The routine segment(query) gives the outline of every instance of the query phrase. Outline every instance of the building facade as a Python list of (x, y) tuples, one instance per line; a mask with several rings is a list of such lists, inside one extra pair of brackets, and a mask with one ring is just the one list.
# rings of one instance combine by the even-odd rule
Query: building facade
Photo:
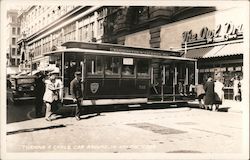
[(236, 7), (218, 9), (214, 6), (208, 7), (182, 7), (136, 6), (32, 6), (20, 14), (22, 35), (18, 42), (22, 49), (22, 56), (24, 60), (24, 68), (32, 66), (33, 69), (45, 68), (50, 63), (56, 63), (56, 60), (50, 60), (42, 56), (43, 53), (58, 49), (62, 43), (71, 40), (90, 42), (100, 42), (120, 44), (131, 46), (168, 49), (183, 51), (183, 56), (198, 59), (199, 79), (199, 83), (204, 83), (209, 76), (215, 77), (221, 74), (224, 78), (224, 83), (226, 87), (225, 99), (232, 99), (232, 78), (236, 75), (243, 77), (243, 59), (244, 51), (243, 47), (244, 37), (244, 19), (238, 18), (243, 16), (242, 8)]
[[(33, 6), (29, 7), (19, 15), (21, 22), (22, 35), (18, 42), (22, 54), (23, 64), (22, 68), (30, 68), (31, 64), (33, 69), (42, 68), (46, 67), (49, 63), (49, 60), (43, 57), (41, 54), (58, 48), (64, 42), (71, 40), (90, 42), (101, 42), (125, 44), (125, 36), (128, 35), (150, 29), (150, 34), (143, 37), (150, 45), (148, 47), (159, 48), (159, 38), (156, 37), (160, 33), (157, 27), (174, 21), (213, 11), (214, 7), (205, 7), (202, 9), (195, 7), (154, 7), (118, 6)], [(135, 41), (136, 44), (141, 37)], [(188, 10), (189, 14), (185, 14)]]
[[(238, 7), (226, 8), (228, 9), (216, 10), (202, 14), (198, 14), (194, 16), (183, 18), (182, 13), (174, 14), (174, 21), (162, 25), (123, 36), (123, 44), (147, 47), (158, 47), (162, 49), (167, 49), (180, 50), (184, 52), (185, 57), (198, 59), (199, 79), (200, 84), (204, 83), (210, 75), (214, 80), (218, 76), (222, 76), (224, 80), (225, 90), (225, 99), (233, 99), (233, 78), (236, 76), (243, 78), (243, 55), (249, 53), (244, 53), (244, 26), (245, 20), (239, 17), (244, 17), (244, 11)], [(186, 10), (186, 13), (193, 12), (193, 9), (189, 10)]]
[(20, 63), (20, 59), (21, 57), (17, 44), (17, 40), (20, 35), (20, 22), (17, 17), (18, 17), (18, 11), (16, 10), (9, 10), (7, 13), (7, 28), (6, 26), (7, 32), (6, 31), (7, 39), (7, 60), (7, 74), (9, 73), (13, 73), (18, 72), (18, 67)]
[(92, 6), (32, 6), (20, 14), (19, 17), (21, 19), (22, 37), (17, 41), (22, 51), (22, 55), (24, 59), (24, 62), (22, 68), (31, 68), (32, 63), (32, 69), (39, 69), (46, 68), (50, 63), (54, 63), (42, 55), (43, 53), (58, 49), (62, 43), (72, 40), (91, 42), (93, 41), (97, 42), (101, 42), (103, 33), (103, 27), (102, 23), (104, 18), (107, 13), (105, 8), (98, 6), (90, 7)]

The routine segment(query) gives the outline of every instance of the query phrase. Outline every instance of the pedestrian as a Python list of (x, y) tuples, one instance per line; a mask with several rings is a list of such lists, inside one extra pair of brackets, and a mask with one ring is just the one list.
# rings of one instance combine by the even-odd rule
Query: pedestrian
[(204, 86), (205, 94), (204, 100), (205, 108), (206, 109), (211, 109), (211, 110), (213, 109), (214, 99), (214, 83), (212, 78), (210, 76)]
[(75, 72), (74, 76), (76, 77), (70, 82), (70, 89), (73, 100), (73, 102), (77, 104), (76, 109), (75, 116), (76, 120), (80, 121), (81, 109), (81, 100), (82, 96), (81, 81), (80, 83), (81, 79), (81, 72)]
[(55, 111), (57, 111), (60, 103), (61, 104), (62, 104), (63, 96), (63, 84), (61, 79), (59, 75), (59, 69), (57, 70), (55, 70), (50, 73), (50, 74), (54, 74), (56, 78), (55, 79), (55, 86), (57, 89), (58, 94), (59, 96), (57, 101), (55, 102), (53, 107), (51, 108), (54, 108)]
[(238, 84), (239, 88), (240, 100), (241, 101), (242, 101), (243, 89), (242, 85), (243, 87), (243, 76), (241, 76), (240, 79), (239, 86)]
[(50, 74), (50, 75), (49, 79), (45, 81), (46, 87), (45, 92), (43, 98), (44, 101), (46, 105), (46, 109), (45, 120), (50, 121), (52, 121), (53, 117), (52, 116), (54, 113), (55, 115), (54, 110), (53, 106), (55, 106), (55, 102), (56, 104), (59, 98), (58, 88), (56, 88), (55, 84), (55, 80), (56, 78), (54, 74)]
[(42, 108), (44, 103), (43, 101), (43, 97), (45, 90), (45, 85), (44, 81), (45, 75), (41, 72), (40, 71), (37, 75), (37, 76), (34, 83), (35, 83), (34, 93), (36, 98), (35, 101), (35, 114), (37, 118), (42, 117)]
[(223, 103), (224, 99), (224, 84), (222, 82), (223, 79), (222, 78), (218, 78), (214, 84), (215, 88), (214, 87), (215, 95), (215, 102), (216, 110), (217, 112), (219, 108), (219, 104), (220, 105)]
[(236, 76), (230, 80), (233, 81), (233, 98), (235, 101), (239, 101), (240, 99), (240, 80), (239, 76)]
[(197, 97), (199, 102), (199, 106), (200, 108), (204, 108), (204, 98), (205, 92), (204, 88), (202, 84), (198, 84), (200, 85), (196, 85), (195, 89), (196, 93), (196, 97)]

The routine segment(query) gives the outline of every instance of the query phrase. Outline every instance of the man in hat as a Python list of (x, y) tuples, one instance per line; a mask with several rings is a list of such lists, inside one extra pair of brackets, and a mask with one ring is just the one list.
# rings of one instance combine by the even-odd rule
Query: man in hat
[(80, 121), (78, 120), (80, 120), (81, 108), (80, 109), (81, 101), (82, 94), (81, 85), (81, 72), (75, 72), (74, 76), (76, 77), (70, 82), (70, 91), (73, 99), (73, 103), (74, 102), (77, 104), (75, 116), (76, 120)]
[(50, 75), (55, 75), (55, 86), (57, 89), (58, 97), (59, 99), (55, 102), (53, 107), (54, 111), (57, 111), (61, 100), (62, 103), (63, 93), (63, 85), (62, 81), (59, 76), (59, 70), (55, 69), (53, 69), (55, 70), (51, 72)]
[(53, 117), (52, 116), (54, 113), (54, 107), (58, 100), (59, 96), (58, 97), (58, 92), (57, 92), (58, 90), (55, 85), (55, 80), (56, 78), (54, 74), (50, 74), (50, 75), (49, 79), (45, 81), (46, 87), (45, 93), (44, 94), (43, 99), (46, 105), (46, 107), (45, 120), (50, 121), (52, 121)]
[(55, 75), (56, 79), (55, 80), (55, 85), (58, 90), (59, 95), (59, 99), (62, 100), (63, 94), (63, 84), (61, 79), (59, 75), (59, 70), (56, 70), (56, 69), (49, 74), (52, 75), (52, 74)]

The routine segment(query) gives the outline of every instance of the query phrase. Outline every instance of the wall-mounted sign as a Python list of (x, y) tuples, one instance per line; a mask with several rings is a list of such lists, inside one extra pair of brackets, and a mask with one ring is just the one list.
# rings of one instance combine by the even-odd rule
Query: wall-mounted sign
[(207, 27), (202, 27), (199, 33), (193, 33), (193, 31), (192, 30), (186, 31), (182, 33), (183, 41), (183, 43), (188, 42), (186, 43), (193, 42), (197, 42), (206, 41), (206, 43), (218, 42), (222, 41), (226, 41), (232, 39), (236, 39), (240, 36), (243, 36), (243, 24), (237, 25), (231, 23), (233, 22), (231, 22), (227, 23), (218, 25), (215, 29), (211, 29)]

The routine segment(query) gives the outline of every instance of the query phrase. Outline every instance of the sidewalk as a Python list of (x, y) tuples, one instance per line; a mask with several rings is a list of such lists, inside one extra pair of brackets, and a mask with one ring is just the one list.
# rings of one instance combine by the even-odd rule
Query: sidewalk
[[(231, 100), (225, 100), (222, 105), (219, 106), (219, 109), (226, 110), (228, 111), (226, 112), (231, 112), (242, 113), (243, 109), (244, 106), (242, 102), (235, 101)], [(196, 100), (188, 103), (191, 105), (199, 105), (199, 104), (198, 100)]]
[(245, 107), (242, 102), (235, 101), (231, 100), (225, 100), (223, 104), (221, 104), (223, 105), (219, 107), (222, 108), (229, 108), (228, 111), (229, 112), (235, 112), (242, 113), (243, 109), (243, 107)]

